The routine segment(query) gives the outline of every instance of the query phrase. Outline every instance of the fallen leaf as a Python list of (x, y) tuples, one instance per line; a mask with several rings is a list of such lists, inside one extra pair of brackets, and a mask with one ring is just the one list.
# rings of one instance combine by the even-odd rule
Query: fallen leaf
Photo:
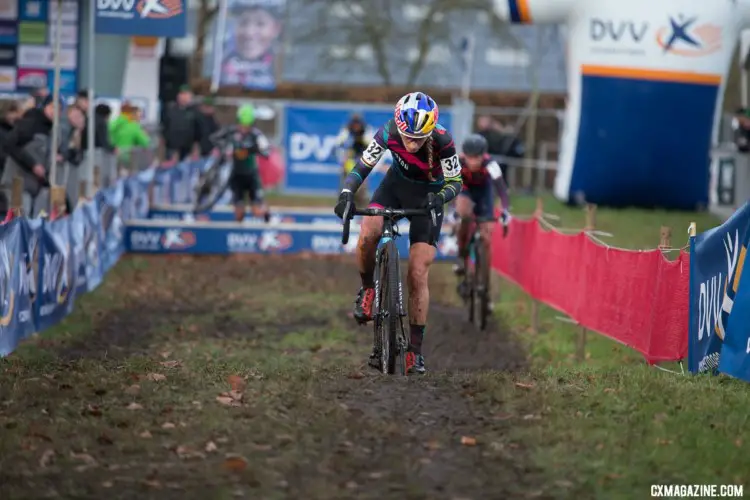
[(186, 446), (178, 446), (175, 451), (179, 458), (183, 459), (204, 458), (206, 456), (202, 453), (192, 449)]
[(356, 372), (348, 373), (347, 378), (356, 380), (364, 378), (365, 374), (360, 371), (358, 371)]
[(617, 391), (613, 388), (605, 388), (604, 391), (606, 393), (613, 393)]
[(223, 405), (233, 405), (235, 402), (231, 397), (227, 396), (216, 396), (216, 401)]
[(161, 484), (158, 480), (154, 479), (149, 479), (147, 480), (143, 480), (145, 485), (156, 489), (160, 489), (161, 488)]
[(205, 446), (205, 451), (209, 453), (216, 452), (218, 449), (217, 445), (212, 441), (209, 441)]
[(148, 439), (152, 437), (152, 434), (147, 430), (144, 431), (139, 434), (139, 435), (141, 438)]
[(133, 402), (127, 406), (128, 411), (129, 410), (142, 410), (143, 408), (143, 406), (137, 403)]
[(84, 461), (85, 464), (90, 465), (96, 465), (96, 461), (91, 455), (83, 453), (77, 453), (71, 452), (70, 455), (72, 459)]
[(171, 356), (171, 352), (170, 351), (167, 351), (160, 353), (160, 355), (163, 359), (167, 359)]
[(229, 396), (233, 399), (237, 401), (241, 401), (243, 399), (243, 395), (241, 392), (234, 390), (233, 390), (229, 392)]
[(523, 416), (523, 420), (537, 420), (541, 419), (541, 416), (532, 414), (528, 414)]
[(168, 361), (160, 362), (159, 364), (164, 367), (169, 368), (174, 368), (179, 366), (180, 362), (176, 360), (172, 360)]
[(605, 477), (609, 479), (618, 479), (624, 477), (620, 474), (614, 473), (610, 473), (605, 476)]
[(516, 382), (515, 385), (517, 387), (527, 389), (531, 389), (535, 387), (536, 386), (532, 383), (530, 383)]
[(241, 377), (237, 375), (230, 375), (227, 380), (230, 386), (231, 390), (236, 391), (241, 391), (245, 389), (246, 384), (245, 380)]
[(359, 485), (355, 482), (353, 481), (349, 481), (346, 483), (346, 487), (349, 489), (356, 489), (358, 486)]
[(111, 445), (114, 443), (113, 439), (109, 436), (105, 434), (102, 434), (97, 438), (97, 442), (102, 445)]
[(743, 441), (741, 438), (737, 438), (734, 443), (736, 447), (742, 447)]
[(87, 405), (86, 413), (92, 416), (99, 417), (103, 414), (101, 410), (98, 406), (94, 405)]
[(477, 442), (476, 438), (467, 436), (462, 436), (461, 439), (461, 444), (465, 446), (476, 446)]
[(129, 395), (135, 395), (139, 394), (141, 387), (137, 384), (133, 384), (126, 388), (124, 392)]
[(383, 477), (385, 473), (377, 471), (375, 472), (373, 472), (369, 473), (369, 477), (372, 479), (379, 479)]
[(39, 461), (39, 467), (45, 468), (53, 462), (55, 454), (54, 450), (50, 449), (46, 449), (43, 453)]
[(166, 380), (167, 377), (165, 375), (158, 373), (150, 373), (147, 375), (147, 379), (151, 381), (157, 382)]
[(430, 440), (424, 444), (425, 448), (429, 449), (430, 450), (436, 450), (440, 448), (440, 443), (436, 440)]
[(247, 461), (243, 457), (239, 456), (231, 456), (227, 457), (223, 463), (223, 467), (228, 470), (232, 472), (239, 472), (245, 470), (247, 466)]
[(104, 488), (112, 488), (113, 486), (113, 482), (109, 481), (105, 481), (101, 483), (101, 486)]
[(164, 429), (173, 429), (176, 427), (174, 423), (168, 422), (167, 422), (162, 425), (163, 430)]

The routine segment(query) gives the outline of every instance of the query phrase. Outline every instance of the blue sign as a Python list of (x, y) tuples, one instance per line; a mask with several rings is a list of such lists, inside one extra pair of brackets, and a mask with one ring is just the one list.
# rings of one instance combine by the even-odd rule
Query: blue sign
[(51, 0), (20, 0), (19, 5), (19, 21), (48, 21), (48, 7)]
[(97, 33), (124, 35), (128, 36), (175, 37), (184, 37), (187, 33), (187, 0), (96, 0), (95, 23)]
[[(286, 128), (285, 144), (286, 148), (286, 158), (285, 189), (290, 192), (299, 192), (328, 195), (337, 193), (341, 187), (342, 163), (337, 145), (339, 134), (350, 118), (352, 111), (338, 108), (308, 107), (287, 106), (285, 110)], [(373, 133), (393, 116), (391, 108), (381, 110), (369, 110), (362, 113), (362, 117), (368, 126), (372, 127)], [(382, 179), (384, 172), (391, 161), (390, 155), (386, 154), (382, 164), (376, 167), (367, 180), (366, 185), (370, 193), (374, 192)], [(440, 123), (450, 131), (451, 116), (448, 111), (440, 114)]]
[(0, 356), (10, 354), (21, 339), (18, 334), (23, 335), (19, 326), (19, 321), (16, 311), (20, 303), (19, 291), (23, 267), (17, 264), (23, 253), (22, 220), (15, 220), (10, 223), (0, 225)]
[[(126, 233), (127, 251), (141, 253), (225, 254), (240, 253), (265, 254), (290, 254), (302, 252), (310, 252), (314, 254), (334, 254), (353, 253), (356, 247), (358, 235), (354, 226), (346, 248), (341, 243), (341, 229), (310, 226), (306, 224), (287, 224), (286, 227), (252, 228), (237, 226), (236, 228), (214, 227), (203, 225), (183, 224), (154, 221), (136, 222), (127, 226)], [(455, 237), (443, 233), (438, 245), (437, 260), (455, 258), (457, 250)], [(409, 242), (408, 231), (402, 231), (403, 236), (397, 239), (397, 243), (401, 258), (408, 258)]]
[(688, 367), (691, 372), (696, 373), (709, 371), (714, 372), (718, 366), (722, 343), (720, 332), (722, 317), (722, 305), (727, 283), (737, 267), (741, 245), (745, 240), (750, 219), (750, 203), (746, 203), (743, 207), (736, 211), (733, 216), (720, 226), (700, 234), (690, 240), (689, 331), (688, 347), (689, 345)]
[(750, 330), (748, 326), (750, 322), (750, 267), (745, 265), (748, 245), (750, 238), (750, 232), (747, 232), (739, 253), (739, 257), (734, 275), (727, 281), (727, 292), (722, 305), (723, 315), (727, 315), (723, 347), (721, 351), (719, 370), (724, 373), (750, 382)]
[(39, 265), (40, 272), (38, 278), (38, 328), (42, 330), (54, 325), (72, 311), (76, 289), (75, 282), (76, 268), (71, 241), (71, 220), (68, 216), (51, 222), (45, 222), (42, 226), (39, 257), (42, 259)]

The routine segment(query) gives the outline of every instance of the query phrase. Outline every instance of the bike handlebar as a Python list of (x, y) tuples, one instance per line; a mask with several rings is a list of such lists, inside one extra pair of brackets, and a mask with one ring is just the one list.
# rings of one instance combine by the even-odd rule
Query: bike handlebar
[(414, 209), (371, 208), (359, 209), (352, 205), (345, 210), (343, 216), (344, 225), (342, 236), (342, 244), (345, 245), (348, 243), (350, 231), (350, 223), (354, 216), (381, 216), (386, 217), (394, 221), (405, 217), (425, 215), (430, 215), (431, 219), (431, 224), (433, 228), (437, 226), (437, 215), (435, 209), (424, 208)]

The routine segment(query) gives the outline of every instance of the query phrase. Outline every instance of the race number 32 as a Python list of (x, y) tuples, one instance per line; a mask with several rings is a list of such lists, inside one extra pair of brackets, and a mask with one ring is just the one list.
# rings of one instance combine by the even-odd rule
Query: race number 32
[(379, 144), (376, 140), (372, 140), (367, 149), (363, 152), (362, 159), (368, 166), (373, 167), (376, 165), (383, 155), (385, 151), (385, 148)]
[(448, 158), (441, 159), (441, 164), (443, 171), (443, 173), (446, 178), (455, 177), (459, 175), (461, 170), (459, 159), (457, 155), (454, 155)]

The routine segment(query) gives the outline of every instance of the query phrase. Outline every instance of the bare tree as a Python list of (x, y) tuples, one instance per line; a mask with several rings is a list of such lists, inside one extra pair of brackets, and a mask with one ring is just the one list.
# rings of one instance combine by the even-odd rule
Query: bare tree
[[(410, 1), (368, 0), (297, 0), (310, 15), (305, 24), (296, 32), (291, 44), (327, 44), (345, 46), (344, 53), (331, 54), (323, 53), (319, 57), (317, 70), (330, 68), (336, 62), (363, 64), (357, 49), (365, 47), (372, 56), (372, 63), (383, 85), (394, 85), (393, 69), (400, 66), (406, 68), (404, 84), (412, 87), (418, 80), (428, 63), (431, 51), (437, 43), (450, 42), (458, 33), (451, 32), (458, 27), (450, 21), (454, 15), (464, 13), (485, 13), (494, 27), (495, 36), (510, 41), (511, 46), (518, 47), (519, 43), (507, 28), (507, 23), (500, 23), (493, 11), (490, 0), (416, 0)], [(404, 9), (410, 6), (423, 13), (417, 23), (404, 20)], [(412, 57), (407, 56), (411, 48)], [(415, 57), (412, 49), (416, 49)]]
[(201, 78), (204, 64), (206, 39), (208, 35), (211, 24), (215, 19), (219, 9), (219, 3), (215, 0), (200, 0), (197, 15), (197, 21), (195, 39), (195, 49), (190, 60), (190, 74), (193, 81)]

